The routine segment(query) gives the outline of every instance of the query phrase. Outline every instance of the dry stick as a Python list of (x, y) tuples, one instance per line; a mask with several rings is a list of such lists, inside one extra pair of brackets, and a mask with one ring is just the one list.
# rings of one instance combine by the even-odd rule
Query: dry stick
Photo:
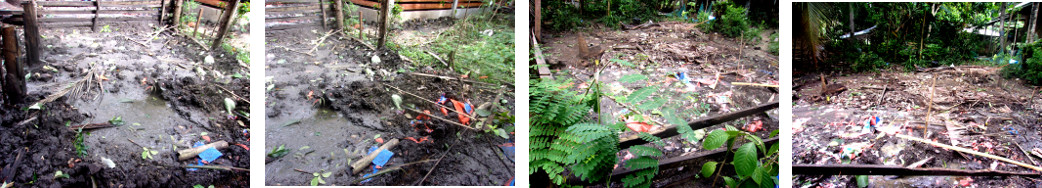
[(381, 147), (380, 147), (358, 161), (350, 165), (353, 168), (352, 171), (355, 174), (359, 173), (373, 161), (381, 151), (390, 149), (398, 145), (399, 141), (398, 139), (393, 139), (383, 144)]
[(747, 86), (753, 86), (770, 87), (774, 87), (776, 88), (780, 86), (776, 85), (764, 84), (755, 83), (737, 82), (731, 82), (732, 85)]
[(888, 85), (884, 85), (883, 92), (877, 101), (876, 105), (879, 106), (881, 106), (881, 103), (882, 101), (885, 97), (886, 92), (888, 88)]
[(231, 91), (219, 85), (214, 85), (221, 89), (227, 92), (232, 95), (236, 98), (245, 102), (248, 104), (250, 104), (250, 101), (247, 99), (245, 99)]
[(205, 166), (195, 165), (185, 165), (182, 167), (187, 168), (191, 168), (206, 169), (219, 170), (234, 171), (249, 172), (249, 169), (237, 167), (225, 166), (215, 166), (209, 165)]
[[(487, 120), (492, 119), (496, 116), (496, 113), (495, 113), (498, 108), (498, 103), (502, 95), (505, 90), (505, 88), (501, 87), (497, 93), (496, 97), (491, 101), (492, 105), (492, 106), (488, 108), (490, 112), (492, 112), (490, 116), (483, 119), (479, 121), (476, 125), (483, 127), (484, 127), (485, 122), (487, 122)], [(481, 110), (481, 107), (477, 108)]]
[[(393, 86), (386, 84), (380, 83), (383, 85), (399, 91), (400, 92), (417, 98), (430, 103), (435, 104), (437, 105), (438, 103), (419, 96), (405, 91)], [(459, 114), (461, 114), (471, 119), (477, 119), (475, 118), (469, 114), (458, 112), (451, 108), (446, 108), (447, 111), (453, 112)]]
[(451, 69), (446, 61), (445, 61), (436, 54), (430, 51), (426, 50), (424, 50), (424, 51), (432, 56), (437, 60), (447, 67), (449, 67)]
[(414, 109), (404, 109), (412, 112), (426, 115), (435, 119), (462, 127), (466, 128), (470, 130), (475, 130), (475, 128), (459, 123), (450, 120), (435, 116), (432, 114), (425, 113)]
[(418, 182), (413, 186), (420, 186), (433, 171), (440, 163), (442, 160), (454, 147), (456, 145), (460, 142), (459, 141), (458, 139), (453, 145), (448, 148), (437, 161), (429, 170), (427, 174), (421, 179), (422, 180)]
[(129, 138), (127, 138), (127, 140), (136, 145), (140, 147), (143, 147), (144, 149), (145, 146), (136, 142), (133, 140)]
[(1018, 142), (1014, 141), (1013, 142), (1018, 148), (1020, 150), (1026, 155), (1028, 159), (1032, 161), (1032, 164), (1037, 165), (1038, 163), (1039, 162), (1035, 161), (1031, 154), (1027, 150), (1023, 149), (1023, 148)]
[[(457, 78), (446, 76), (437, 75), (421, 73), (414, 72), (410, 72), (406, 74), (408, 74), (418, 76), (430, 77), (443, 79), (448, 80), (456, 80), (460, 78)], [(477, 81), (466, 79), (462, 81), (473, 84), (477, 84), (494, 85), (494, 84)]]
[(103, 128), (115, 127), (116, 126), (106, 122), (107, 123), (99, 123), (87, 124), (72, 126), (68, 127), (69, 130), (77, 130), (82, 128), (84, 130), (100, 129)]
[(367, 179), (368, 179), (384, 174), (403, 169), (401, 167), (417, 164), (425, 163), (434, 161), (436, 160), (430, 159), (428, 160), (424, 160), (413, 162), (408, 163), (392, 167), (388, 167), (383, 169), (379, 172), (370, 176), (361, 178), (354, 180), (350, 183), (348, 184), (351, 185), (356, 184)]
[(924, 139), (901, 134), (898, 134), (897, 137), (900, 138), (930, 144), (939, 147), (966, 153), (1006, 162), (1020, 166), (1038, 171), (1042, 171), (1042, 167), (1039, 167), (1006, 158), (985, 153), (983, 153), (960, 147), (952, 146)]
[(150, 42), (151, 41), (160, 34), (165, 31), (172, 28), (173, 27), (167, 26), (164, 27), (164, 28), (157, 31), (150, 35), (147, 40)]
[(966, 170), (938, 168), (913, 168), (897, 166), (872, 165), (858, 164), (827, 165), (792, 164), (792, 174), (815, 175), (902, 175), (925, 176), (1039, 176), (1038, 172), (1017, 172), (990, 170)]
[(326, 39), (334, 33), (340, 33), (338, 32), (343, 30), (330, 30), (330, 31), (326, 33), (323, 37), (320, 38), (313, 48), (310, 48), (312, 49), (308, 51), (308, 54), (312, 54)]
[[(201, 26), (201, 22), (202, 14), (204, 9), (202, 8), (200, 8), (198, 13), (196, 17), (195, 27), (193, 31), (193, 36), (198, 37), (198, 31)], [(208, 49), (207, 51), (209, 51)]]
[(928, 102), (928, 109), (927, 113), (926, 126), (924, 126), (923, 133), (924, 137), (928, 137), (926, 127), (929, 127), (932, 114), (932, 107), (934, 95), (934, 88), (936, 81), (936, 77), (934, 77), (934, 78), (931, 85), (930, 92), (930, 99)]

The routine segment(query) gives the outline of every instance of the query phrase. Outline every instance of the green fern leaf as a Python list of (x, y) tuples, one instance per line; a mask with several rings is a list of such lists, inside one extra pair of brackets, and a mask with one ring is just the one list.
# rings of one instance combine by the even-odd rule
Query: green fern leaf
[(638, 103), (646, 99), (658, 90), (658, 87), (654, 86), (650, 87), (647, 87), (639, 89), (627, 96), (628, 101), (624, 101), (627, 103)]
[(663, 155), (663, 154), (659, 149), (651, 147), (641, 145), (637, 145), (635, 146), (631, 146), (628, 150), (636, 156), (647, 156), (658, 157)]
[(633, 83), (645, 80), (647, 79), (647, 77), (641, 74), (628, 74), (630, 75), (625, 75), (620, 78), (619, 81), (619, 82), (624, 83)]

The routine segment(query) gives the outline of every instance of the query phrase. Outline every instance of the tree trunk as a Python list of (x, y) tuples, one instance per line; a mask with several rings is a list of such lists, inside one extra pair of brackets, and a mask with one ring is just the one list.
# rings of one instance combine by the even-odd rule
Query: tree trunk
[(1025, 42), (1029, 43), (1034, 42), (1036, 33), (1036, 29), (1035, 29), (1037, 24), (1038, 18), (1039, 3), (1033, 3), (1032, 5), (1033, 10), (1030, 21), (1030, 27), (1028, 31), (1028, 35)]
[(850, 10), (849, 14), (849, 18), (850, 22), (849, 21), (850, 29), (850, 34), (848, 40), (854, 41), (854, 33), (856, 32), (854, 12), (854, 8), (853, 7), (854, 3), (848, 3), (849, 9)]

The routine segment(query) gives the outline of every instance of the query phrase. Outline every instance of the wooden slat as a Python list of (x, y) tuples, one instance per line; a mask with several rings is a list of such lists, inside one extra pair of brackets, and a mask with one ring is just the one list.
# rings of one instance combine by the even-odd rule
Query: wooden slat
[(307, 12), (296, 13), (290, 14), (266, 14), (265, 17), (266, 20), (277, 19), (289, 18), (298, 17), (316, 17), (316, 18), (320, 16), (317, 10), (310, 10)]
[(315, 1), (311, 0), (277, 0), (275, 1), (266, 1), (264, 2), (268, 5), (277, 4), (311, 4), (316, 3)]
[[(53, 28), (76, 27), (91, 27), (93, 23), (89, 22), (56, 22), (52, 23), (40, 23), (41, 28), (42, 27)], [(142, 23), (155, 22), (155, 20), (147, 20), (144, 19), (140, 20), (124, 20), (117, 22), (120, 23)]]
[[(452, 7), (451, 3), (408, 3), (404, 4), (398, 4), (403, 7), (403, 11), (426, 10), (451, 9)], [(355, 4), (372, 8), (377, 6), (379, 3), (363, 0), (350, 0)], [(483, 4), (479, 2), (472, 2), (468, 3), (460, 2), (458, 5), (467, 8), (479, 7)]]
[[(83, 14), (87, 14), (92, 15), (96, 12), (93, 10), (75, 10), (61, 11), (49, 10), (40, 11), (40, 14), (47, 15), (66, 15)], [(156, 10), (101, 10), (99, 14), (139, 14), (156, 13)]]
[[(38, 4), (43, 7), (92, 7), (94, 2), (95, 1), (38, 1)], [(112, 5), (125, 6), (130, 7), (130, 5), (153, 5), (159, 7), (162, 1), (106, 1), (105, 4), (108, 5)]]
[[(102, 17), (98, 18), (98, 22), (119, 21), (134, 21), (139, 20), (146, 21), (158, 19), (158, 13), (153, 16), (133, 17)], [(72, 22), (85, 22), (90, 25), (93, 18), (44, 18), (37, 21), (40, 23), (49, 23)]]
[(317, 3), (313, 5), (297, 6), (289, 6), (281, 7), (269, 8), (265, 8), (265, 12), (268, 13), (274, 13), (292, 11), (307, 10), (312, 9), (318, 11), (319, 11), (319, 6)]
[(269, 18), (271, 19), (265, 18), (266, 22), (276, 23), (289, 22), (295, 22), (310, 21), (317, 22), (321, 21), (321, 17), (317, 15), (313, 15), (311, 16), (292, 17), (276, 18)]
[[(696, 130), (719, 124), (741, 118), (768, 111), (779, 107), (779, 102), (768, 102), (770, 103), (763, 104), (753, 107), (733, 112), (715, 115), (706, 117), (690, 122), (686, 125), (672, 125), (663, 130), (655, 132), (648, 132), (659, 138), (666, 138), (678, 135), (677, 126), (689, 126), (692, 130)], [(621, 138), (620, 141), (619, 148), (627, 148), (631, 146), (648, 143), (648, 141), (639, 138), (637, 134), (629, 137)]]

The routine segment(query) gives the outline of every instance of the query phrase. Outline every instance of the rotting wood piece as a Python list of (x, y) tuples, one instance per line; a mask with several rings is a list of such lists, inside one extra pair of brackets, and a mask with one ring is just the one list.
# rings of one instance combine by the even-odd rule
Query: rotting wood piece
[(26, 41), (25, 39), (26, 51), (26, 55), (28, 66), (37, 65), (40, 63), (39, 46), (40, 39), (37, 9), (36, 1), (30, 1), (26, 3), (23, 3), (23, 7), (24, 13), (23, 18), (25, 22), (25, 26), (24, 26)]
[[(774, 109), (779, 107), (779, 103), (777, 101), (738, 111), (724, 114), (720, 114), (689, 122), (686, 126), (690, 126), (692, 130), (702, 129), (710, 126), (734, 120), (740, 118), (764, 112), (768, 110)], [(628, 137), (622, 138), (620, 143), (619, 148), (627, 148), (631, 146), (644, 144), (648, 142), (638, 137), (638, 135), (633, 135)], [(676, 124), (660, 131), (654, 132), (648, 132), (657, 137), (665, 138), (679, 135)]]
[(72, 131), (81, 130), (89, 130), (114, 127), (116, 126), (112, 124), (107, 122), (105, 123), (96, 123), (71, 126), (67, 128)]
[(966, 170), (938, 168), (910, 168), (898, 166), (887, 166), (875, 165), (855, 164), (833, 165), (822, 165), (792, 164), (792, 174), (815, 175), (904, 175), (927, 176), (1038, 176), (1042, 174), (1031, 172), (1016, 172), (989, 170)]
[(339, 30), (346, 30), (346, 28), (344, 24), (346, 20), (344, 20), (343, 5), (343, 0), (334, 0), (334, 10), (336, 11), (335, 15), (336, 17), (337, 26)]
[(539, 47), (538, 41), (536, 37), (535, 38), (536, 33), (532, 32), (534, 33), (530, 37), (533, 48), (537, 69), (538, 74), (541, 79), (552, 79), (553, 77), (543, 56)]
[(24, 62), (17, 61), (20, 54), (15, 26), (5, 26), (0, 31), (0, 38), (2, 38), (3, 48), (2, 56), (4, 61), (4, 69), (6, 69), (6, 75), (1, 75), (4, 82), (0, 83), (5, 96), (9, 99), (4, 101), (9, 104), (13, 104), (24, 99), (27, 93), (26, 86), (27, 88), (25, 77), (22, 75), (25, 75)]

